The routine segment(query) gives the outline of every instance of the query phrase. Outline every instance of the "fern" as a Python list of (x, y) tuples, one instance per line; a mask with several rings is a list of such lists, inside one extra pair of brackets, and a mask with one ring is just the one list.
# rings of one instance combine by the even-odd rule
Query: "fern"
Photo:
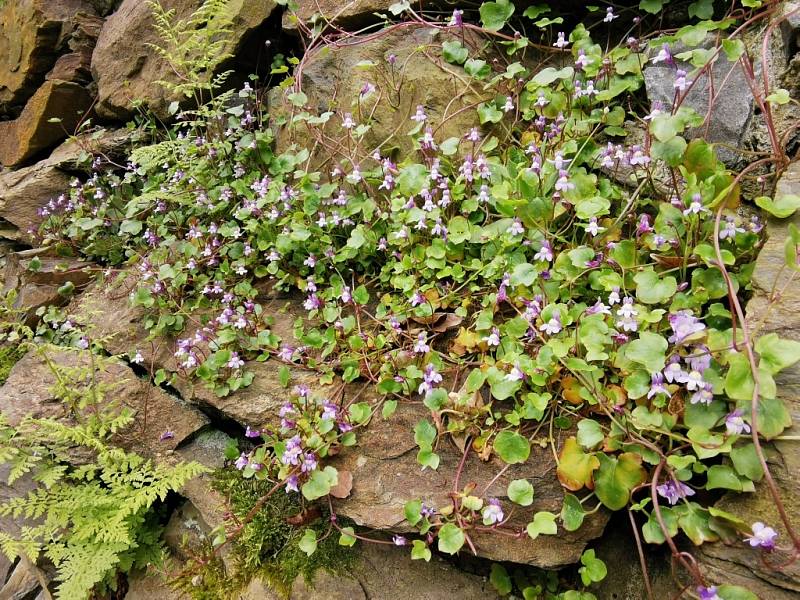
[[(0, 549), (12, 560), (21, 555), (35, 562), (42, 554), (56, 566), (58, 582), (57, 597), (72, 600), (90, 597), (93, 592), (113, 588), (118, 571), (126, 572), (160, 560), (162, 553), (159, 524), (153, 513), (153, 506), (207, 469), (196, 463), (156, 464), (135, 454), (109, 445), (108, 437), (132, 421), (130, 413), (105, 398), (110, 389), (93, 382), (92, 369), (99, 368), (100, 357), (94, 356), (88, 361), (81, 361), (77, 367), (62, 367), (48, 361), (58, 381), (52, 392), (74, 410), (75, 423), (65, 423), (50, 419), (25, 418), (15, 427), (0, 413), (0, 462), (11, 466), (8, 484), (27, 474), (40, 485), (25, 496), (12, 498), (0, 505), (0, 515), (26, 520), (17, 537), (0, 531)], [(77, 466), (70, 464), (78, 448), (94, 455), (93, 461)]]

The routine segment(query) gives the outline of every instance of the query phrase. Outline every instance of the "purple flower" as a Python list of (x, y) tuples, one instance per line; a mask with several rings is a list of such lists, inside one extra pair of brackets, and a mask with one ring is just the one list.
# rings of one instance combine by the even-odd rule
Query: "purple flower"
[(413, 349), (415, 353), (421, 354), (425, 354), (430, 351), (430, 346), (426, 342), (426, 333), (419, 333)]
[(775, 546), (775, 540), (779, 534), (772, 528), (767, 526), (761, 522), (755, 522), (752, 526), (752, 530), (753, 534), (745, 539), (752, 547), (760, 547), (767, 550), (772, 550)]
[(280, 359), (286, 362), (291, 362), (293, 357), (294, 351), (292, 348), (284, 344), (280, 349), (277, 355), (279, 359)]
[(678, 345), (682, 344), (686, 339), (695, 334), (705, 330), (705, 324), (701, 323), (698, 318), (694, 317), (690, 310), (682, 310), (669, 315), (668, 319), (674, 334), (668, 338), (668, 342)]
[(544, 240), (540, 249), (534, 256), (534, 259), (538, 261), (543, 260), (550, 263), (553, 259), (553, 249), (550, 243), (551, 242)]
[(704, 586), (699, 586), (695, 589), (697, 589), (698, 596), (700, 600), (722, 600), (722, 598), (718, 595), (716, 586), (702, 587)]
[(669, 394), (669, 393), (664, 384), (664, 376), (661, 372), (656, 372), (651, 375), (651, 386), (646, 398), (650, 399), (659, 394)]
[(239, 357), (237, 352), (232, 352), (231, 357), (228, 362), (227, 366), (232, 369), (237, 369), (241, 368), (245, 364), (243, 360)]
[(301, 470), (304, 474), (312, 471), (316, 468), (318, 463), (314, 454), (310, 452), (306, 452), (304, 456), (301, 466)]
[(240, 470), (244, 469), (249, 463), (249, 458), (245, 453), (241, 453), (239, 458), (234, 463), (236, 468)]
[(493, 525), (503, 521), (504, 515), (500, 502), (495, 498), (491, 498), (483, 508), (482, 515), (484, 525)]
[(680, 358), (676, 353), (669, 358), (666, 366), (663, 371), (664, 375), (668, 383), (684, 383), (687, 379), (687, 373), (682, 368), (680, 362)]
[(310, 388), (303, 384), (295, 386), (294, 391), (295, 394), (302, 398), (308, 398), (310, 394)]
[(661, 62), (665, 62), (666, 64), (673, 65), (674, 61), (670, 49), (669, 44), (665, 43), (662, 46), (662, 47), (657, 55), (650, 60), (654, 64)]
[(403, 546), (407, 545), (407, 540), (405, 537), (398, 535), (394, 535), (392, 539), (394, 545), (399, 546)]
[(738, 435), (743, 432), (747, 433), (751, 433), (751, 427), (743, 420), (744, 411), (740, 409), (737, 409), (727, 415), (725, 421), (727, 432), (732, 435)]
[(410, 119), (416, 122), (420, 123), (424, 122), (427, 118), (423, 105), (418, 105), (416, 109), (416, 113)]
[(302, 453), (301, 444), (299, 435), (295, 435), (286, 442), (285, 450), (281, 458), (281, 462), (286, 465), (293, 465), (295, 466), (299, 464), (299, 458)]
[(711, 355), (707, 346), (703, 345), (698, 345), (693, 349), (691, 354), (687, 358), (686, 360), (691, 370), (703, 373), (706, 369), (710, 367), (711, 361)]
[(332, 402), (326, 401), (322, 403), (323, 408), (323, 412), (321, 416), (321, 420), (335, 420), (338, 415), (338, 406)]
[(174, 439), (175, 435), (173, 431), (169, 430), (165, 430), (161, 435), (160, 434), (159, 441), (165, 441), (170, 439)]
[(557, 314), (547, 322), (540, 326), (539, 329), (549, 335), (554, 335), (558, 333), (562, 330), (562, 324), (560, 319), (560, 315)]
[(247, 425), (245, 433), (245, 437), (250, 438), (256, 438), (260, 436), (261, 432), (258, 430), (251, 429), (249, 425)]
[(483, 338), (483, 341), (486, 342), (489, 347), (496, 347), (500, 345), (500, 339), (499, 330), (497, 327), (493, 327), (490, 335)]
[(565, 38), (565, 33), (563, 32), (558, 32), (558, 38), (556, 42), (552, 45), (560, 49), (562, 49), (566, 47), (571, 42), (568, 42)]
[(694, 490), (685, 484), (681, 482), (671, 479), (656, 488), (659, 495), (663, 497), (668, 501), (670, 505), (675, 505), (680, 499), (695, 495)]
[(287, 492), (291, 491), (295, 492), (299, 492), (298, 483), (298, 479), (297, 475), (292, 474), (286, 479), (286, 483), (285, 488)]

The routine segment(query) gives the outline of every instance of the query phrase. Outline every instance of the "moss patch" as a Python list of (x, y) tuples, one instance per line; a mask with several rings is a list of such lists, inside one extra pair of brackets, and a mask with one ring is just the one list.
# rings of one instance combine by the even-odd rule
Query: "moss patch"
[(0, 385), (5, 383), (13, 366), (21, 359), (25, 352), (20, 346), (0, 346)]

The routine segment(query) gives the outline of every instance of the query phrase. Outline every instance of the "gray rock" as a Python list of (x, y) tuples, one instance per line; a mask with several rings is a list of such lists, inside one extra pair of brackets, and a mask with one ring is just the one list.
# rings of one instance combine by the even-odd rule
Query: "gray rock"
[[(800, 214), (783, 220), (771, 219), (767, 225), (768, 239), (757, 259), (752, 281), (754, 294), (747, 306), (747, 317), (752, 331), (758, 328), (758, 336), (773, 332), (785, 338), (800, 340), (800, 281), (785, 267), (784, 242), (788, 234), (789, 222), (800, 226)], [(763, 599), (788, 600), (800, 595), (800, 566), (795, 562), (780, 570), (768, 568), (762, 561), (759, 552), (742, 543), (732, 545), (716, 544), (702, 544), (695, 552), (711, 581), (743, 585)], [(795, 440), (777, 440), (766, 446), (768, 461), (790, 520), (794, 524), (800, 523), (800, 457)], [(740, 517), (748, 523), (760, 521), (767, 523), (778, 531), (780, 544), (788, 544), (788, 536), (782, 525), (767, 487), (763, 482), (757, 484), (754, 494), (728, 494), (717, 503), (718, 507)], [(795, 365), (776, 376), (778, 396), (788, 405), (794, 425), (782, 435), (796, 438), (800, 433), (800, 365)], [(794, 162), (778, 183), (777, 194), (800, 193), (800, 162)], [(776, 558), (770, 562), (781, 562)]]
[[(360, 432), (357, 446), (344, 450), (330, 462), (341, 472), (348, 471), (353, 475), (352, 490), (348, 498), (334, 500), (337, 512), (354, 520), (357, 524), (376, 529), (407, 532), (412, 530), (404, 518), (403, 508), (406, 502), (418, 499), (430, 506), (442, 507), (448, 505), (453, 488), (452, 478), (457, 469), (461, 454), (449, 440), (442, 440), (436, 452), (441, 456), (438, 471), (423, 470), (417, 462), (413, 430), (416, 423), (430, 412), (419, 404), (401, 404), (390, 420), (373, 419), (369, 427)], [(555, 474), (556, 467), (551, 448), (533, 445), (530, 459), (523, 464), (511, 467), (487, 489), (486, 496), (499, 498), (508, 511), (512, 507), (506, 492), (508, 484), (512, 479), (528, 479), (535, 489), (534, 503), (528, 507), (515, 507), (508, 525), (523, 532), (517, 537), (473, 531), (469, 533), (479, 556), (493, 560), (523, 563), (548, 568), (562, 566), (578, 561), (588, 541), (600, 535), (608, 519), (608, 512), (601, 511), (587, 519), (577, 532), (567, 532), (560, 529), (557, 536), (542, 536), (532, 541), (523, 530), (538, 510), (560, 513), (564, 492)], [(484, 462), (473, 453), (463, 469), (461, 487), (473, 481), (481, 491), (505, 467), (497, 458)], [(367, 392), (361, 399), (370, 398)]]
[[(140, 0), (123, 0), (120, 6), (107, 20), (100, 34), (92, 59), (91, 69), (98, 86), (98, 103), (96, 109), (99, 116), (108, 119), (124, 119), (134, 114), (134, 101), (140, 101), (161, 118), (169, 117), (167, 107), (174, 100), (186, 100), (176, 96), (157, 83), (161, 80), (174, 82), (178, 79), (170, 66), (150, 45), (164, 45), (156, 30), (151, 5)], [(224, 53), (235, 54), (248, 38), (267, 18), (277, 5), (273, 0), (232, 0), (228, 5), (233, 21), (231, 32), (227, 37), (230, 41)], [(165, 9), (175, 9), (175, 19), (186, 19), (202, 4), (202, 0), (166, 0), (161, 2)]]
[[(723, 162), (734, 164), (739, 158), (738, 154), (723, 146), (740, 147), (753, 113), (754, 100), (740, 64), (728, 61), (724, 53), (720, 53), (709, 72), (699, 76), (680, 105), (695, 109), (702, 116), (706, 117), (705, 124), (688, 135), (692, 137), (698, 137), (721, 145), (717, 147), (718, 156)], [(675, 99), (675, 68), (664, 63), (650, 64), (643, 69), (647, 95), (652, 105), (661, 105), (662, 110), (671, 110)], [(688, 63), (676, 61), (679, 68), (691, 73), (695, 68)], [(679, 54), (686, 49), (676, 45), (673, 49), (673, 54)], [(652, 49), (651, 55), (655, 55), (658, 49)]]

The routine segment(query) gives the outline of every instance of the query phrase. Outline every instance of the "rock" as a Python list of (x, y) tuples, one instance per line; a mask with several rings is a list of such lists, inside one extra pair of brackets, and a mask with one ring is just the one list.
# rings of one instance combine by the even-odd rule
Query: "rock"
[[(380, 146), (384, 155), (396, 154), (400, 158), (412, 151), (411, 138), (405, 135), (415, 123), (410, 120), (419, 104), (424, 106), (430, 122), (435, 127), (441, 124), (435, 135), (437, 144), (452, 136), (460, 137), (478, 124), (477, 114), (473, 107), (485, 97), (481, 85), (473, 86), (462, 68), (445, 63), (441, 57), (440, 44), (451, 39), (462, 39), (454, 34), (422, 26), (412, 26), (375, 35), (349, 38), (351, 42), (326, 47), (307, 53), (301, 76), (302, 90), (306, 95), (309, 113), (318, 114), (328, 111), (337, 112), (324, 127), (324, 135), (333, 141), (347, 137), (341, 125), (344, 113), (352, 113), (357, 121), (367, 121), (358, 115), (372, 115), (371, 128), (360, 141), (367, 155)], [(290, 131), (275, 127), (279, 151), (294, 143), (309, 148), (313, 143), (301, 122)], [(270, 97), (271, 115), (281, 117), (291, 112), (290, 104), (283, 95), (296, 90), (275, 88)], [(364, 83), (373, 83), (377, 90), (367, 97), (359, 100)], [(397, 131), (402, 132), (391, 140), (396, 147), (381, 147)], [(387, 60), (392, 53), (396, 56), (396, 66), (392, 67)], [(393, 85), (402, 86), (402, 95)], [(419, 51), (430, 46), (431, 52)]]
[(81, 13), (91, 15), (95, 12), (90, 1), (83, 0), (11, 0), (0, 5), (0, 115), (6, 114), (14, 116), (42, 82), (46, 73), (50, 70), (76, 27), (75, 17)]
[(136, 572), (131, 573), (128, 577), (128, 591), (123, 600), (178, 600), (185, 599), (186, 595), (179, 591), (172, 589), (168, 584), (163, 575), (154, 571)]
[(81, 170), (77, 163), (82, 156), (100, 154), (113, 159), (134, 135), (126, 130), (100, 130), (92, 133), (86, 133), (66, 141), (55, 149), (49, 157), (29, 167), (25, 167), (12, 171), (8, 170), (0, 172), (0, 237), (19, 241), (32, 243), (35, 237), (31, 232), (37, 229), (42, 220), (38, 213), (40, 209), (60, 195), (68, 192), (71, 176), (69, 172)]
[[(375, 13), (390, 15), (389, 8), (397, 2), (393, 0), (353, 0), (342, 2), (338, 2), (334, 0), (299, 0), (294, 11), (286, 11), (283, 16), (282, 25), (285, 30), (298, 30), (298, 21), (308, 23), (316, 14), (321, 22), (328, 21), (344, 27), (350, 27), (367, 24), (379, 20)], [(431, 4), (431, 2), (414, 2), (415, 10), (421, 5)]]
[[(416, 423), (430, 412), (419, 404), (400, 404), (392, 418), (387, 421), (375, 419), (358, 436), (358, 444), (341, 452), (330, 463), (340, 471), (349, 471), (353, 476), (352, 491), (348, 497), (334, 502), (337, 512), (361, 525), (376, 529), (407, 532), (412, 530), (404, 520), (403, 506), (410, 500), (419, 499), (430, 506), (444, 506), (450, 503), (449, 495), (453, 490), (453, 479), (461, 456), (449, 440), (442, 440), (437, 449), (441, 462), (437, 471), (423, 470), (417, 462), (413, 430)], [(577, 532), (567, 532), (560, 529), (557, 536), (542, 536), (532, 541), (525, 533), (518, 538), (474, 531), (470, 534), (479, 556), (493, 560), (524, 563), (547, 568), (557, 567), (578, 561), (588, 541), (601, 535), (609, 514), (601, 511), (587, 519)], [(564, 492), (555, 475), (556, 468), (551, 448), (534, 445), (528, 462), (511, 467), (488, 488), (486, 496), (499, 498), (508, 511), (512, 507), (506, 492), (510, 480), (523, 478), (531, 482), (535, 491), (534, 503), (529, 507), (515, 507), (509, 525), (522, 530), (531, 521), (535, 512), (543, 510), (560, 513)], [(465, 465), (461, 478), (460, 488), (473, 481), (481, 491), (505, 466), (498, 458), (484, 463), (473, 453)]]
[[(58, 291), (61, 286), (71, 282), (76, 293), (80, 293), (89, 283), (97, 266), (91, 263), (72, 258), (48, 256), (48, 248), (42, 248), (12, 253), (7, 256), (3, 277), (4, 286), (1, 291), (4, 295), (13, 289), (17, 291), (14, 308), (27, 309), (29, 322), (36, 321), (35, 312), (37, 308), (51, 305), (60, 306), (67, 303), (69, 296), (62, 296)], [(42, 264), (35, 273), (28, 268), (35, 257)]]
[(29, 561), (20, 561), (17, 565), (6, 583), (0, 590), (0, 600), (22, 600), (41, 586), (32, 566)]
[[(128, 366), (115, 359), (109, 359), (97, 364), (93, 379), (105, 389), (104, 402), (113, 402), (134, 412), (134, 422), (111, 438), (112, 443), (148, 458), (161, 459), (207, 424), (209, 420), (193, 407), (136, 376)], [(41, 354), (45, 352), (49, 360), (60, 368), (90, 370), (89, 353), (55, 346), (44, 346), (35, 351), (29, 352), (15, 364), (0, 392), (0, 409), (13, 427), (28, 415), (38, 418), (53, 418), (67, 422), (73, 421), (67, 404), (55, 396), (52, 390), (58, 380)], [(90, 381), (85, 374), (69, 383), (78, 388), (86, 388)], [(160, 439), (165, 432), (171, 432), (173, 436)]]
[[(73, 82), (57, 80), (49, 80), (44, 83), (29, 100), (19, 117), (15, 121), (0, 122), (0, 164), (9, 167), (19, 166), (41, 152), (55, 145), (72, 133), (90, 109), (92, 100), (85, 86)], [(60, 122), (49, 122), (54, 118), (59, 118)]]
[[(700, 137), (708, 141), (727, 145), (737, 148), (742, 146), (742, 140), (747, 131), (753, 112), (754, 100), (741, 65), (737, 62), (729, 62), (724, 53), (720, 53), (710, 70), (710, 76), (706, 74), (699, 76), (680, 105), (695, 109), (702, 116), (708, 115), (705, 125), (690, 133), (688, 137)], [(666, 111), (671, 110), (675, 96), (675, 67), (663, 63), (647, 65), (644, 70), (644, 76), (647, 95), (653, 107), (659, 106)], [(717, 147), (717, 155), (723, 162), (734, 164), (740, 159), (738, 154), (723, 147)], [(677, 67), (690, 73), (696, 69), (689, 64), (676, 59)], [(684, 48), (672, 46), (673, 55), (682, 53)], [(710, 102), (712, 91), (714, 95), (713, 110)], [(653, 53), (659, 50), (654, 48)]]
[[(800, 340), (800, 283), (785, 266), (784, 243), (788, 235), (788, 224), (800, 225), (800, 215), (781, 220), (775, 219), (768, 220), (767, 229), (769, 238), (758, 256), (752, 278), (754, 294), (747, 306), (747, 318), (752, 330), (758, 326), (758, 336), (774, 332), (784, 338)], [(780, 570), (768, 568), (761, 559), (760, 553), (743, 543), (728, 546), (720, 543), (704, 544), (695, 551), (705, 571), (714, 582), (743, 585), (762, 598), (773, 600), (788, 600), (800, 595), (800, 566), (795, 562)], [(800, 365), (794, 365), (776, 376), (778, 395), (788, 406), (794, 425), (783, 433), (790, 440), (778, 440), (766, 446), (765, 451), (790, 521), (794, 524), (800, 523), (800, 454), (797, 450), (797, 443), (790, 438), (800, 436)], [(779, 533), (779, 543), (788, 544), (788, 536), (782, 525), (767, 487), (763, 482), (756, 484), (756, 492), (751, 494), (727, 494), (717, 503), (718, 507), (736, 515), (748, 523), (760, 521), (767, 523)], [(800, 193), (800, 162), (794, 162), (777, 184), (777, 194)], [(778, 557), (768, 562), (781, 562)], [(781, 292), (773, 297), (773, 289)]]
[[(174, 70), (149, 45), (163, 43), (155, 29), (152, 8), (149, 4), (140, 0), (123, 0), (118, 9), (107, 20), (101, 31), (92, 59), (92, 71), (98, 86), (98, 104), (96, 109), (99, 116), (108, 119), (125, 119), (134, 113), (134, 101), (141, 100), (159, 118), (169, 117), (168, 107), (172, 100), (181, 100), (156, 82), (160, 80), (176, 82)], [(262, 24), (272, 12), (277, 4), (272, 0), (233, 0), (227, 4), (233, 19), (232, 31), (227, 37), (230, 41), (224, 53), (234, 54)], [(186, 19), (202, 4), (201, 0), (167, 0), (162, 2), (163, 8), (175, 10), (175, 19)]]
[[(135, 288), (135, 278), (123, 276), (99, 285), (85, 293), (70, 309), (70, 314), (82, 325), (91, 325), (95, 337), (105, 338), (105, 348), (114, 354), (141, 352), (145, 366), (153, 371), (162, 368), (172, 372), (178, 371), (178, 364), (174, 355), (177, 340), (173, 338), (149, 339), (149, 334), (142, 324), (144, 309), (131, 306), (127, 295)], [(249, 361), (244, 368), (255, 373), (253, 383), (248, 387), (221, 398), (201, 382), (180, 375), (175, 385), (184, 398), (209, 408), (229, 419), (256, 427), (277, 422), (277, 410), (287, 397), (287, 390), (279, 383), (279, 372), (284, 363), (274, 360), (263, 362)], [(275, 316), (275, 323), (271, 331), (290, 344), (293, 339), (293, 324), (296, 318), (306, 315), (298, 303), (291, 303), (279, 298), (259, 298), (265, 314)], [(290, 365), (291, 385), (305, 384), (320, 394), (334, 386), (321, 385), (317, 372)], [(195, 331), (190, 323), (180, 337), (191, 337)]]
[(449, 563), (435, 555), (430, 562), (411, 560), (408, 549), (366, 543), (360, 545), (358, 560), (350, 573), (351, 577), (333, 575), (324, 571), (316, 571), (312, 587), (300, 578), (294, 582), (290, 600), (399, 600), (422, 598), (426, 600), (448, 600), (455, 597), (461, 600), (488, 600), (499, 598), (492, 585), (480, 577), (462, 572)]

